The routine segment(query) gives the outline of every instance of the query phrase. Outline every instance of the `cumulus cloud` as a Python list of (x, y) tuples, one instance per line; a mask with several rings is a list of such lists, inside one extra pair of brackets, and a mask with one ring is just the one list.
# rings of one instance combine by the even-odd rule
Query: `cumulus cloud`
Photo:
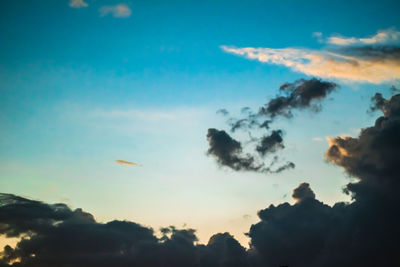
[(85, 8), (89, 6), (88, 3), (83, 0), (70, 0), (69, 5), (72, 8)]
[(349, 38), (331, 37), (329, 43), (338, 45), (336, 47), (319, 50), (292, 48), (284, 48), (280, 49), (247, 47), (239, 48), (231, 46), (221, 46), (221, 49), (228, 53), (239, 55), (251, 59), (266, 63), (286, 66), (294, 71), (303, 73), (310, 76), (315, 76), (323, 78), (333, 78), (359, 82), (382, 83), (400, 78), (400, 61), (399, 32), (393, 30), (379, 31), (377, 35), (370, 38), (348, 39)]
[(350, 192), (358, 194), (358, 190), (363, 190), (367, 187), (373, 186), (375, 188), (382, 186), (388, 192), (396, 189), (400, 183), (398, 167), (400, 163), (400, 94), (394, 95), (388, 100), (383, 98), (381, 94), (376, 94), (373, 99), (374, 103), (374, 109), (383, 111), (383, 115), (376, 120), (375, 125), (361, 130), (359, 137), (355, 138), (351, 137), (338, 137), (330, 139), (330, 147), (326, 154), (327, 159), (331, 162), (342, 167), (351, 175), (360, 178), (362, 182), (349, 184), (347, 188)]
[(246, 251), (229, 233), (222, 233), (212, 236), (207, 245), (196, 245), (197, 238), (193, 229), (177, 229), (173, 227), (161, 228), (162, 237), (156, 237), (152, 229), (130, 221), (112, 221), (105, 223), (96, 222), (92, 215), (80, 209), (72, 210), (65, 204), (48, 204), (8, 194), (0, 194), (0, 233), (7, 236), (22, 237), (15, 247), (6, 246), (1, 253), (0, 266), (18, 266), (22, 267), (35, 266), (83, 266), (87, 267), (94, 266), (155, 266), (193, 267), (198, 266), (244, 266), (246, 259)]
[(380, 95), (373, 99), (378, 110), (383, 111), (383, 116), (379, 117), (373, 126), (363, 129), (357, 138), (342, 136), (330, 139), (330, 146), (326, 154), (327, 160), (335, 165), (343, 167), (347, 174), (357, 179), (346, 186), (345, 192), (352, 194), (354, 201), (350, 203), (337, 203), (331, 207), (317, 200), (308, 183), (302, 183), (293, 192), (293, 197), (297, 202), (293, 205), (286, 203), (276, 206), (272, 205), (258, 213), (261, 221), (251, 226), (249, 234), (251, 245), (263, 266), (277, 266), (281, 265), (310, 267), (325, 266), (368, 266), (389, 265), (393, 262), (398, 262), (400, 258), (396, 253), (400, 236), (397, 223), (400, 208), (397, 200), (400, 183), (398, 167), (400, 163), (400, 94), (385, 99)]
[(111, 15), (116, 18), (125, 18), (130, 17), (132, 12), (130, 7), (128, 5), (124, 4), (118, 4), (112, 6), (110, 5), (104, 6), (99, 9), (100, 16), (103, 17), (109, 15)]
[[(8, 194), (0, 194), (0, 234), (9, 237), (17, 237), (21, 238), (15, 247), (6, 246), (1, 253), (0, 266), (26, 267), (31, 266), (130, 266), (241, 267), (250, 266), (254, 267), (291, 266), (306, 267), (367, 266), (390, 266), (399, 261), (398, 242), (400, 235), (398, 224), (400, 209), (398, 202), (398, 193), (400, 186), (400, 101), (400, 93), (388, 99), (383, 99), (378, 109), (383, 113), (372, 126), (362, 129), (358, 137), (339, 137), (331, 138), (331, 144), (325, 155), (328, 161), (343, 168), (347, 174), (355, 178), (345, 187), (345, 192), (353, 195), (353, 201), (349, 203), (341, 202), (329, 206), (315, 198), (315, 194), (308, 183), (303, 183), (293, 190), (292, 196), (296, 201), (293, 205), (286, 203), (270, 206), (258, 212), (259, 221), (251, 226), (247, 234), (250, 239), (250, 248), (246, 250), (228, 233), (218, 233), (212, 236), (206, 245), (196, 244), (197, 238), (193, 229), (178, 229), (171, 227), (161, 229), (162, 237), (157, 237), (152, 229), (133, 222), (126, 221), (96, 222), (94, 216), (80, 209), (72, 210), (65, 204), (48, 204)], [(241, 168), (241, 144), (222, 131), (211, 129), (210, 136), (212, 143), (209, 153), (233, 165), (237, 164)], [(221, 148), (219, 142), (224, 144)]]
[(315, 195), (313, 191), (311, 189), (309, 184), (307, 183), (301, 183), (297, 188), (293, 190), (292, 198), (299, 202), (310, 198), (315, 199)]

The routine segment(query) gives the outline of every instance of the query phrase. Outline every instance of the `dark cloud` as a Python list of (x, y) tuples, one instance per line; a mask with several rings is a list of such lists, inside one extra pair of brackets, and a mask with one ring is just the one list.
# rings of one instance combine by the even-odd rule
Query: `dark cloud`
[(314, 78), (309, 80), (301, 79), (291, 83), (285, 83), (281, 85), (279, 89), (283, 96), (278, 96), (272, 99), (260, 109), (259, 114), (269, 116), (273, 118), (277, 116), (293, 117), (292, 110), (295, 109), (303, 109), (307, 108), (313, 111), (319, 111), (321, 107), (319, 102), (338, 87), (336, 83), (324, 81)]
[[(260, 221), (252, 225), (247, 234), (251, 240), (250, 247), (247, 251), (228, 233), (219, 233), (211, 237), (207, 245), (198, 244), (194, 229), (178, 229), (171, 227), (161, 229), (162, 236), (158, 239), (152, 229), (133, 222), (125, 221), (97, 222), (92, 215), (80, 209), (71, 210), (66, 204), (48, 204), (8, 194), (0, 194), (0, 235), (22, 238), (14, 248), (6, 246), (1, 254), (0, 266), (18, 266), (22, 267), (41, 266), (87, 266), (125, 266), (176, 267), (243, 266), (262, 267), (283, 266), (312, 267), (361, 266), (365, 267), (384, 266), (396, 266), (400, 259), (398, 251), (400, 239), (398, 193), (400, 184), (400, 93), (388, 99), (379, 96), (374, 99), (375, 107), (383, 113), (372, 126), (363, 129), (358, 137), (332, 137), (326, 156), (328, 161), (343, 168), (347, 174), (355, 179), (346, 186), (345, 191), (354, 197), (351, 203), (339, 202), (330, 206), (319, 201), (308, 183), (301, 183), (293, 192), (294, 204), (285, 203), (268, 207), (258, 212)], [(241, 170), (243, 155), (241, 144), (223, 131), (209, 129), (210, 154), (223, 164), (227, 163)], [(258, 171), (269, 170), (261, 164)], [(278, 160), (274, 157), (272, 164)]]
[[(98, 223), (91, 214), (85, 212), (80, 209), (72, 210), (64, 204), (47, 204), (7, 194), (0, 195), (0, 233), (12, 237), (23, 237), (15, 248), (5, 247), (2, 253), (3, 257), (0, 266), (67, 266), (117, 266), (207, 267), (211, 266), (264, 267), (282, 266), (313, 267), (361, 266), (365, 267), (386, 266), (395, 266), (400, 260), (398, 251), (400, 235), (399, 221), (400, 207), (397, 202), (400, 184), (400, 98), (400, 94), (384, 100), (379, 110), (384, 114), (378, 118), (373, 126), (363, 129), (358, 137), (337, 137), (331, 139), (331, 143), (326, 155), (328, 161), (343, 168), (348, 175), (356, 178), (346, 186), (345, 191), (354, 197), (351, 203), (339, 202), (331, 206), (327, 205), (316, 199), (313, 191), (308, 183), (301, 183), (293, 192), (294, 204), (284, 203), (276, 206), (272, 205), (258, 212), (259, 222), (251, 226), (247, 234), (250, 239), (250, 248), (246, 251), (229, 233), (220, 233), (211, 237), (207, 245), (198, 244), (194, 229), (178, 229), (171, 227), (161, 229), (162, 237), (157, 238), (152, 229), (129, 221), (113, 221), (106, 223)], [(231, 138), (226, 132), (210, 128), (208, 137), (211, 145), (209, 153), (217, 157), (220, 162), (231, 164), (235, 168), (242, 168), (242, 150), (240, 142)]]
[(313, 191), (311, 189), (309, 184), (307, 183), (302, 183), (295, 189), (293, 191), (292, 197), (298, 202), (305, 200), (310, 198), (315, 199), (315, 195)]
[(113, 221), (106, 223), (97, 223), (91, 214), (85, 212), (80, 209), (72, 210), (64, 204), (48, 204), (23, 198), (8, 194), (0, 194), (0, 233), (16, 237), (22, 237), (15, 248), (6, 245), (1, 255), (0, 266), (16, 266), (25, 267), (38, 266), (42, 267), (59, 266), (71, 267), (76, 266), (88, 267), (93, 266), (147, 266), (151, 267), (208, 266), (222, 267), (227, 266), (245, 266), (246, 256), (246, 250), (228, 233), (213, 235), (207, 245), (196, 245), (197, 238), (193, 229), (177, 229), (173, 226), (161, 229), (162, 237), (157, 239), (152, 229), (130, 221)]
[(212, 236), (209, 241), (206, 247), (205, 247), (201, 256), (201, 262), (199, 266), (210, 267), (243, 267), (247, 265), (247, 254), (245, 249), (240, 245), (238, 241), (233, 238), (229, 233), (220, 233)]
[(388, 100), (384, 99), (381, 94), (376, 94), (373, 99), (374, 103), (374, 109), (379, 109), (385, 114), (377, 119), (374, 126), (362, 129), (359, 138), (347, 137), (338, 137), (330, 139), (330, 147), (326, 154), (327, 159), (331, 162), (342, 167), (351, 175), (359, 178), (361, 181), (357, 183), (348, 184), (348, 190), (353, 193), (366, 189), (365, 187), (374, 187), (375, 191), (379, 187), (383, 187), (387, 189), (387, 193), (398, 188), (400, 182), (398, 166), (400, 166), (400, 94), (394, 95)]
[(398, 224), (400, 209), (398, 202), (398, 193), (400, 185), (400, 173), (398, 167), (400, 163), (400, 95), (393, 96), (389, 99), (385, 99), (378, 94), (373, 98), (375, 109), (383, 111), (383, 116), (379, 117), (373, 126), (363, 129), (357, 138), (349, 137), (338, 137), (331, 139), (330, 147), (326, 154), (328, 161), (343, 168), (349, 176), (357, 179), (346, 186), (345, 191), (353, 196), (353, 202), (349, 203), (338, 202), (331, 207), (317, 200), (308, 183), (302, 183), (293, 192), (292, 196), (297, 202), (293, 205), (285, 203), (276, 206), (272, 205), (258, 213), (261, 221), (251, 226), (248, 234), (251, 239), (251, 250), (255, 253), (259, 266), (278, 266), (282, 265), (306, 267), (331, 266), (390, 266), (400, 261), (400, 257), (397, 252), (400, 235)]
[(263, 157), (264, 156), (268, 153), (272, 153), (276, 152), (276, 151), (284, 148), (282, 134), (283, 136), (282, 130), (274, 130), (270, 135), (264, 136), (261, 139), (259, 143), (256, 148), (256, 151), (260, 153)]
[(381, 93), (377, 93), (371, 98), (372, 104), (369, 111), (372, 112), (374, 112), (378, 110), (384, 111), (386, 104), (386, 100), (382, 95)]
[[(247, 117), (239, 119), (232, 118), (227, 122), (231, 127), (231, 131), (233, 132), (238, 129), (243, 129), (262, 128), (269, 129), (269, 126), (277, 116), (281, 116), (292, 119), (293, 115), (292, 111), (296, 109), (308, 109), (312, 111), (317, 112), (321, 110), (321, 101), (325, 98), (332, 92), (339, 88), (338, 84), (331, 82), (323, 81), (319, 79), (313, 78), (308, 80), (300, 79), (292, 83), (285, 83), (280, 86), (279, 90), (282, 95), (277, 96), (269, 101), (254, 114), (249, 107), (245, 107), (240, 111)], [(266, 116), (270, 119), (265, 120)]]
[(210, 147), (207, 154), (215, 156), (215, 157), (220, 165), (227, 166), (235, 170), (260, 171), (264, 166), (255, 162), (255, 158), (250, 155), (242, 153), (242, 147), (241, 143), (237, 141), (224, 131), (211, 128), (212, 129), (208, 129), (207, 138), (209, 142)]
[[(210, 146), (207, 153), (215, 157), (221, 166), (225, 166), (237, 171), (251, 171), (265, 173), (279, 173), (287, 169), (295, 168), (295, 166), (291, 161), (281, 166), (274, 168), (278, 160), (277, 156), (273, 159), (269, 166), (267, 166), (263, 163), (259, 163), (260, 159), (255, 157), (250, 154), (243, 152), (242, 145), (240, 142), (232, 138), (229, 134), (224, 131), (211, 128), (212, 129), (208, 129), (207, 138)], [(277, 149), (278, 145), (271, 141), (272, 147), (270, 148), (264, 147), (259, 149), (266, 154), (268, 149), (273, 150)]]
[[(250, 140), (241, 142), (234, 140), (236, 143), (236, 148), (232, 149), (234, 143), (232, 138), (228, 139), (224, 131), (224, 142), (213, 142), (210, 138), (210, 131), (208, 137), (210, 145), (209, 154), (216, 156), (218, 163), (222, 165), (228, 166), (235, 170), (246, 170), (259, 171), (269, 173), (278, 173), (295, 167), (295, 163), (289, 162), (271, 171), (271, 167), (277, 162), (277, 157), (274, 157), (268, 168), (264, 168), (264, 163), (254, 163), (257, 156), (252, 154), (259, 154), (262, 158), (267, 155), (271, 155), (284, 148), (283, 132), (279, 129), (272, 130), (269, 134), (258, 137), (252, 136), (252, 131), (266, 130), (269, 131), (271, 125), (278, 116), (282, 116), (288, 118), (293, 118), (293, 109), (308, 109), (317, 112), (321, 110), (321, 100), (327, 97), (332, 91), (336, 90), (339, 86), (332, 82), (323, 81), (319, 79), (314, 78), (307, 80), (303, 79), (297, 80), (292, 83), (285, 83), (280, 86), (279, 90), (282, 95), (276, 97), (267, 102), (258, 112), (254, 112), (248, 107), (242, 108), (241, 113), (245, 117), (239, 118), (230, 118), (227, 122), (232, 133), (238, 130), (243, 130), (248, 132)], [(254, 153), (242, 155), (242, 144), (249, 144), (256, 143)], [(232, 145), (224, 149), (223, 145)], [(214, 147), (218, 143), (218, 148)]]

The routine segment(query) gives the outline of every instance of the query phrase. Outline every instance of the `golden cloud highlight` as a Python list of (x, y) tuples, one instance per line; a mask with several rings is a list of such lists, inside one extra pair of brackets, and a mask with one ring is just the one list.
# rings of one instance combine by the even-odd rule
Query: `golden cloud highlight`
[(122, 165), (135, 166), (142, 166), (138, 164), (133, 162), (122, 160), (116, 160), (117, 163)]
[(303, 49), (287, 48), (282, 49), (260, 48), (253, 48), (251, 47), (241, 48), (221, 46), (221, 49), (228, 53), (239, 55), (251, 59), (260, 61), (260, 62), (286, 66), (294, 71), (303, 73), (310, 76), (315, 76), (323, 78), (333, 78), (359, 82), (380, 83), (400, 78), (400, 58), (383, 57), (379, 58), (373, 57), (363, 57), (359, 55), (350, 56), (328, 51), (321, 50), (321, 51)]

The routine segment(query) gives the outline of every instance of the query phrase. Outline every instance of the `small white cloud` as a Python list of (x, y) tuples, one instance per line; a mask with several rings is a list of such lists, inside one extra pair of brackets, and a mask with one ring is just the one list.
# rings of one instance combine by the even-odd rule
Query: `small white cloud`
[(129, 6), (125, 4), (117, 4), (119, 5), (109, 6), (104, 6), (99, 9), (100, 15), (102, 17), (109, 15), (111, 15), (116, 18), (125, 18), (130, 17), (132, 12)]
[(70, 0), (69, 5), (72, 8), (84, 8), (88, 7), (88, 3), (87, 3), (83, 0)]
[(327, 43), (340, 46), (363, 45), (396, 45), (400, 44), (400, 32), (393, 29), (387, 29), (385, 30), (380, 30), (374, 35), (370, 37), (364, 38), (350, 37), (334, 36), (327, 38)]

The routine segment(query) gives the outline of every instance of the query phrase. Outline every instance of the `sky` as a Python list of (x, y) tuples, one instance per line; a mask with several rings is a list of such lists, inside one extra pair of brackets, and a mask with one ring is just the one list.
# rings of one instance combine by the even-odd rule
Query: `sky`
[[(400, 65), (397, 56), (366, 55), (352, 48), (364, 46), (399, 47), (400, 41), (399, 1), (230, 1), (221, 0), (207, 1), (174, 0), (170, 1), (44, 0), (2, 0), (0, 4), (0, 125), (0, 192), (49, 203), (65, 203), (73, 209), (80, 208), (94, 215), (98, 222), (117, 220), (133, 221), (157, 230), (170, 225), (194, 228), (200, 243), (206, 244), (212, 235), (219, 232), (229, 232), (245, 247), (249, 246), (248, 228), (259, 221), (257, 212), (272, 204), (276, 205), (283, 202), (296, 203), (291, 197), (293, 189), (303, 182), (308, 183), (319, 200), (328, 205), (352, 199), (341, 190), (353, 179), (348, 172), (323, 156), (331, 144), (326, 137), (347, 136), (358, 137), (362, 129), (372, 124), (381, 115), (369, 111), (372, 98), (377, 91), (387, 98), (392, 96), (391, 86), (400, 88)], [(240, 110), (248, 106), (254, 113), (282, 93), (281, 86), (301, 79), (324, 81), (334, 85), (334, 90), (317, 99), (320, 110), (294, 102), (287, 104), (292, 116), (276, 115), (271, 129), (281, 129), (285, 148), (270, 152), (279, 156), (279, 163), (292, 162), (296, 166), (276, 173), (240, 168), (236, 170), (224, 162), (218, 150), (212, 150), (211, 137), (207, 138), (208, 129), (223, 130), (236, 140), (240, 140), (245, 153), (253, 153), (245, 143), (250, 134), (259, 137), (264, 133), (259, 128), (232, 132), (228, 123), (247, 116)], [(259, 159), (269, 165), (272, 156)], [(222, 109), (228, 110), (227, 116), (217, 111)]]

